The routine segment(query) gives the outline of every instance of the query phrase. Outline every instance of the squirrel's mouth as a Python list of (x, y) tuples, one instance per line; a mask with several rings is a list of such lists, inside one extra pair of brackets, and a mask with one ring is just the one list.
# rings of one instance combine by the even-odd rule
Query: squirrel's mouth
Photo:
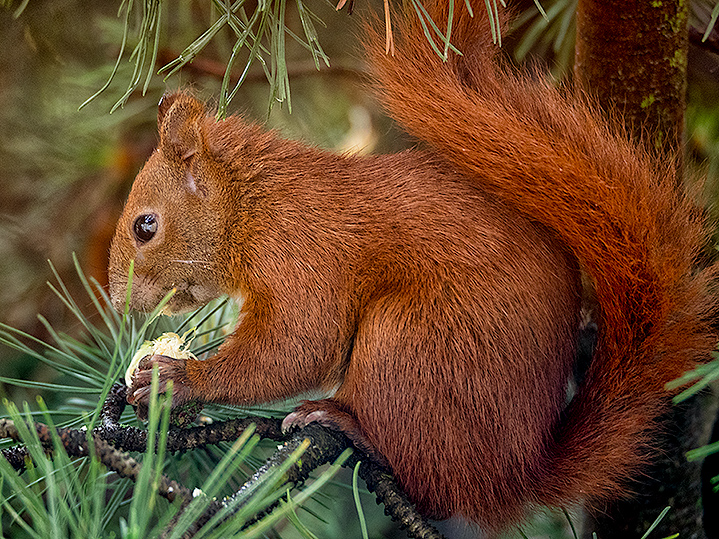
[(162, 314), (171, 315), (183, 314), (189, 312), (205, 305), (207, 302), (203, 302), (197, 299), (193, 294), (190, 287), (179, 285), (176, 288), (170, 289), (164, 297), (168, 294), (172, 293), (172, 295), (161, 311)]
[[(183, 314), (199, 308), (221, 295), (217, 288), (210, 285), (199, 284), (191, 279), (182, 280), (178, 282), (163, 283), (159, 276), (152, 276), (136, 272), (133, 277), (129, 308), (133, 310), (149, 313), (158, 307), (169, 294), (169, 297), (160, 311), (164, 314)], [(124, 311), (127, 295), (127, 277), (120, 282), (111, 280), (110, 294), (113, 307), (120, 312)]]
[[(159, 286), (150, 279), (137, 274), (133, 278), (129, 304), (130, 310), (147, 313), (151, 312), (164, 302), (161, 313), (167, 315), (181, 314), (197, 308), (203, 305), (192, 294), (185, 283), (173, 286)], [(111, 299), (114, 308), (120, 312), (124, 311), (127, 298), (127, 281), (123, 284), (119, 284), (110, 291)]]

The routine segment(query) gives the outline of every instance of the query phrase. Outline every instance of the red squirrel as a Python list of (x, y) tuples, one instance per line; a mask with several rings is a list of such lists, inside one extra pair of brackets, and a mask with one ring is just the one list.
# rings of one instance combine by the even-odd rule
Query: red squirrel
[[(164, 97), (158, 108), (159, 145), (136, 179), (111, 247), (110, 290), (115, 307), (124, 307), (130, 260), (135, 260), (130, 307), (148, 312), (174, 287), (169, 309), (179, 314), (225, 293), (242, 304), (238, 325), (215, 355), (203, 360), (178, 360), (156, 355), (135, 376), (129, 401), (147, 403), (152, 365), (158, 365), (161, 382), (174, 381), (174, 405), (194, 400), (242, 405), (278, 400), (320, 387), (332, 396), (301, 405), (286, 421), (290, 426), (315, 421), (344, 431), (357, 445), (386, 464), (419, 510), (436, 519), (458, 514), (496, 530), (521, 518), (525, 509), (539, 504), (562, 505), (578, 499), (596, 504), (624, 492), (627, 479), (647, 462), (655, 420), (669, 404), (665, 385), (708, 356), (716, 341), (707, 317), (714, 307), (706, 274), (692, 268), (706, 233), (690, 199), (677, 188), (673, 164), (659, 161), (602, 118), (579, 92), (556, 89), (536, 76), (512, 73), (500, 63), (483, 9), (473, 16), (456, 4), (451, 41), (463, 53), (443, 62), (431, 47), (413, 14), (393, 17), (395, 54), (386, 55), (382, 33), (368, 27), (365, 43), (381, 101), (393, 118), (427, 147), (390, 155), (364, 157), (338, 155), (284, 139), (234, 115), (218, 122), (201, 102), (183, 92)], [(598, 344), (586, 377), (568, 404), (568, 392), (580, 323), (583, 271), (589, 278), (597, 304)], [(440, 28), (447, 25), (446, 1), (424, 2)]]

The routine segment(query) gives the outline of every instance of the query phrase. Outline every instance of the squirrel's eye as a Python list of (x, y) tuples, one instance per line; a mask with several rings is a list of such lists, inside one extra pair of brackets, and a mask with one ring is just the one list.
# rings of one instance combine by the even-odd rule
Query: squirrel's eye
[(147, 215), (142, 215), (137, 218), (134, 223), (133, 228), (134, 233), (137, 240), (143, 243), (147, 242), (152, 239), (157, 231), (158, 225), (156, 216), (153, 214), (145, 214)]

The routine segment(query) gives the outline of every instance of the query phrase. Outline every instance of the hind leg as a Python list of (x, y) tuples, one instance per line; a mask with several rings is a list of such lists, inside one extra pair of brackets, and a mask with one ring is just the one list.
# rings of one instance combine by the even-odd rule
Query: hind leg
[(336, 399), (330, 398), (312, 401), (306, 401), (284, 418), (281, 429), (286, 432), (294, 428), (301, 428), (313, 422), (323, 426), (340, 432), (348, 438), (356, 448), (365, 453), (371, 460), (385, 468), (389, 467), (386, 459), (374, 446), (368, 439), (354, 415)]

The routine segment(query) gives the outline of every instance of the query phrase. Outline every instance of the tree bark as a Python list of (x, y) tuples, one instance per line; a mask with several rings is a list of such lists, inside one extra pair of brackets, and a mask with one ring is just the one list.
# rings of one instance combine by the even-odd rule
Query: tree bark
[(577, 8), (577, 31), (575, 65), (575, 76), (596, 97), (604, 110), (615, 110), (624, 120), (630, 133), (637, 137), (649, 138), (648, 142), (657, 149), (675, 151), (681, 148), (683, 139), (688, 45), (688, 2), (681, 0), (636, 0), (628, 2), (597, 0), (579, 0)]

